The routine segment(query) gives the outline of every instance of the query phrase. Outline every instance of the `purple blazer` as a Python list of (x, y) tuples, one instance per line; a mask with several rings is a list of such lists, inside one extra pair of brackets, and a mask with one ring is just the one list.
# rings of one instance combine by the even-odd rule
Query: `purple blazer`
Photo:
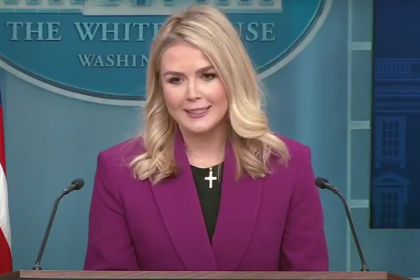
[(178, 177), (166, 179), (154, 186), (147, 181), (140, 181), (133, 178), (131, 170), (127, 166), (130, 160), (143, 149), (139, 141), (124, 142), (100, 153), (98, 157), (90, 215), (87, 253), (84, 270), (211, 271), (328, 271), (328, 253), (323, 229), (324, 223), (319, 191), (314, 184), (314, 176), (311, 164), (311, 153), (309, 148), (293, 140), (281, 137), (289, 147), (291, 159), (287, 167), (277, 165), (274, 173), (262, 179), (253, 179), (246, 175), (240, 181), (235, 181), (235, 161), (232, 147), (228, 145), (226, 151), (221, 202), (217, 224), (211, 245), (207, 232), (188, 160), (185, 153), (182, 137), (177, 137), (175, 148), (175, 156), (180, 171)]

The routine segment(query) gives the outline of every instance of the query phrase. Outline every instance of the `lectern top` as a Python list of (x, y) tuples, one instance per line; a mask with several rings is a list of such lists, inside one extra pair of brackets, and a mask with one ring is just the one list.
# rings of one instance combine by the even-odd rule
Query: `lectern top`
[(275, 279), (284, 280), (310, 279), (313, 280), (327, 280), (331, 279), (340, 280), (352, 279), (356, 280), (406, 280), (410, 279), (401, 276), (386, 272), (243, 272), (206, 272), (152, 271), (34, 271), (18, 271), (6, 274), (0, 276), (0, 280), (10, 280), (23, 279), (27, 280), (46, 279), (56, 280), (71, 279), (93, 279), (98, 280), (121, 279), (127, 280), (146, 279), (210, 279), (234, 279), (277, 280)]

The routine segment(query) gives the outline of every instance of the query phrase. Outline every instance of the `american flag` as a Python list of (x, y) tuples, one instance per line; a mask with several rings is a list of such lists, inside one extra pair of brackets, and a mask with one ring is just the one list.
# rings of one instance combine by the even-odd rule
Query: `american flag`
[(8, 193), (6, 177), (5, 173), (6, 171), (5, 151), (4, 134), (3, 111), (2, 101), (1, 94), (1, 87), (0, 90), (0, 261), (0, 274), (12, 272), (11, 240), (11, 234), (9, 214), (8, 199)]

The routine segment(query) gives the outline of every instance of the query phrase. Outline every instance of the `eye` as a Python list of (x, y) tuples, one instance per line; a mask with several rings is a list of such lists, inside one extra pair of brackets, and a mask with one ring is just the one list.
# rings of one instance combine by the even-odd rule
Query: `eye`
[(203, 74), (202, 77), (204, 80), (209, 81), (213, 80), (216, 76), (215, 74), (211, 74), (207, 73), (209, 74)]
[(170, 83), (175, 85), (179, 85), (182, 81), (182, 79), (178, 77), (172, 77), (167, 81)]

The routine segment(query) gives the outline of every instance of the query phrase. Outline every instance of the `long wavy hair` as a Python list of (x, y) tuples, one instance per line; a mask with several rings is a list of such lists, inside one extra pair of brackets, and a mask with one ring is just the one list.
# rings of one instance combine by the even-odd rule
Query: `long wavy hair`
[(229, 139), (234, 151), (237, 167), (236, 176), (238, 180), (245, 172), (253, 178), (263, 177), (270, 172), (270, 159), (274, 154), (282, 164), (286, 164), (290, 157), (286, 144), (281, 140), (269, 129), (268, 122), (264, 109), (264, 92), (253, 66), (237, 32), (225, 15), (215, 8), (208, 6), (200, 5), (191, 7), (186, 10), (172, 15), (161, 28), (152, 46), (147, 71), (147, 98), (144, 110), (145, 116), (145, 126), (143, 132), (139, 136), (146, 151), (136, 157), (129, 163), (136, 178), (142, 180), (148, 179), (154, 184), (168, 177), (177, 175), (178, 171), (174, 156), (174, 140), (177, 126), (167, 109), (163, 95), (160, 73), (160, 66), (162, 54), (170, 47), (180, 42), (186, 42), (203, 52), (216, 69), (224, 85), (227, 95), (229, 106), (228, 112), (230, 124)]

